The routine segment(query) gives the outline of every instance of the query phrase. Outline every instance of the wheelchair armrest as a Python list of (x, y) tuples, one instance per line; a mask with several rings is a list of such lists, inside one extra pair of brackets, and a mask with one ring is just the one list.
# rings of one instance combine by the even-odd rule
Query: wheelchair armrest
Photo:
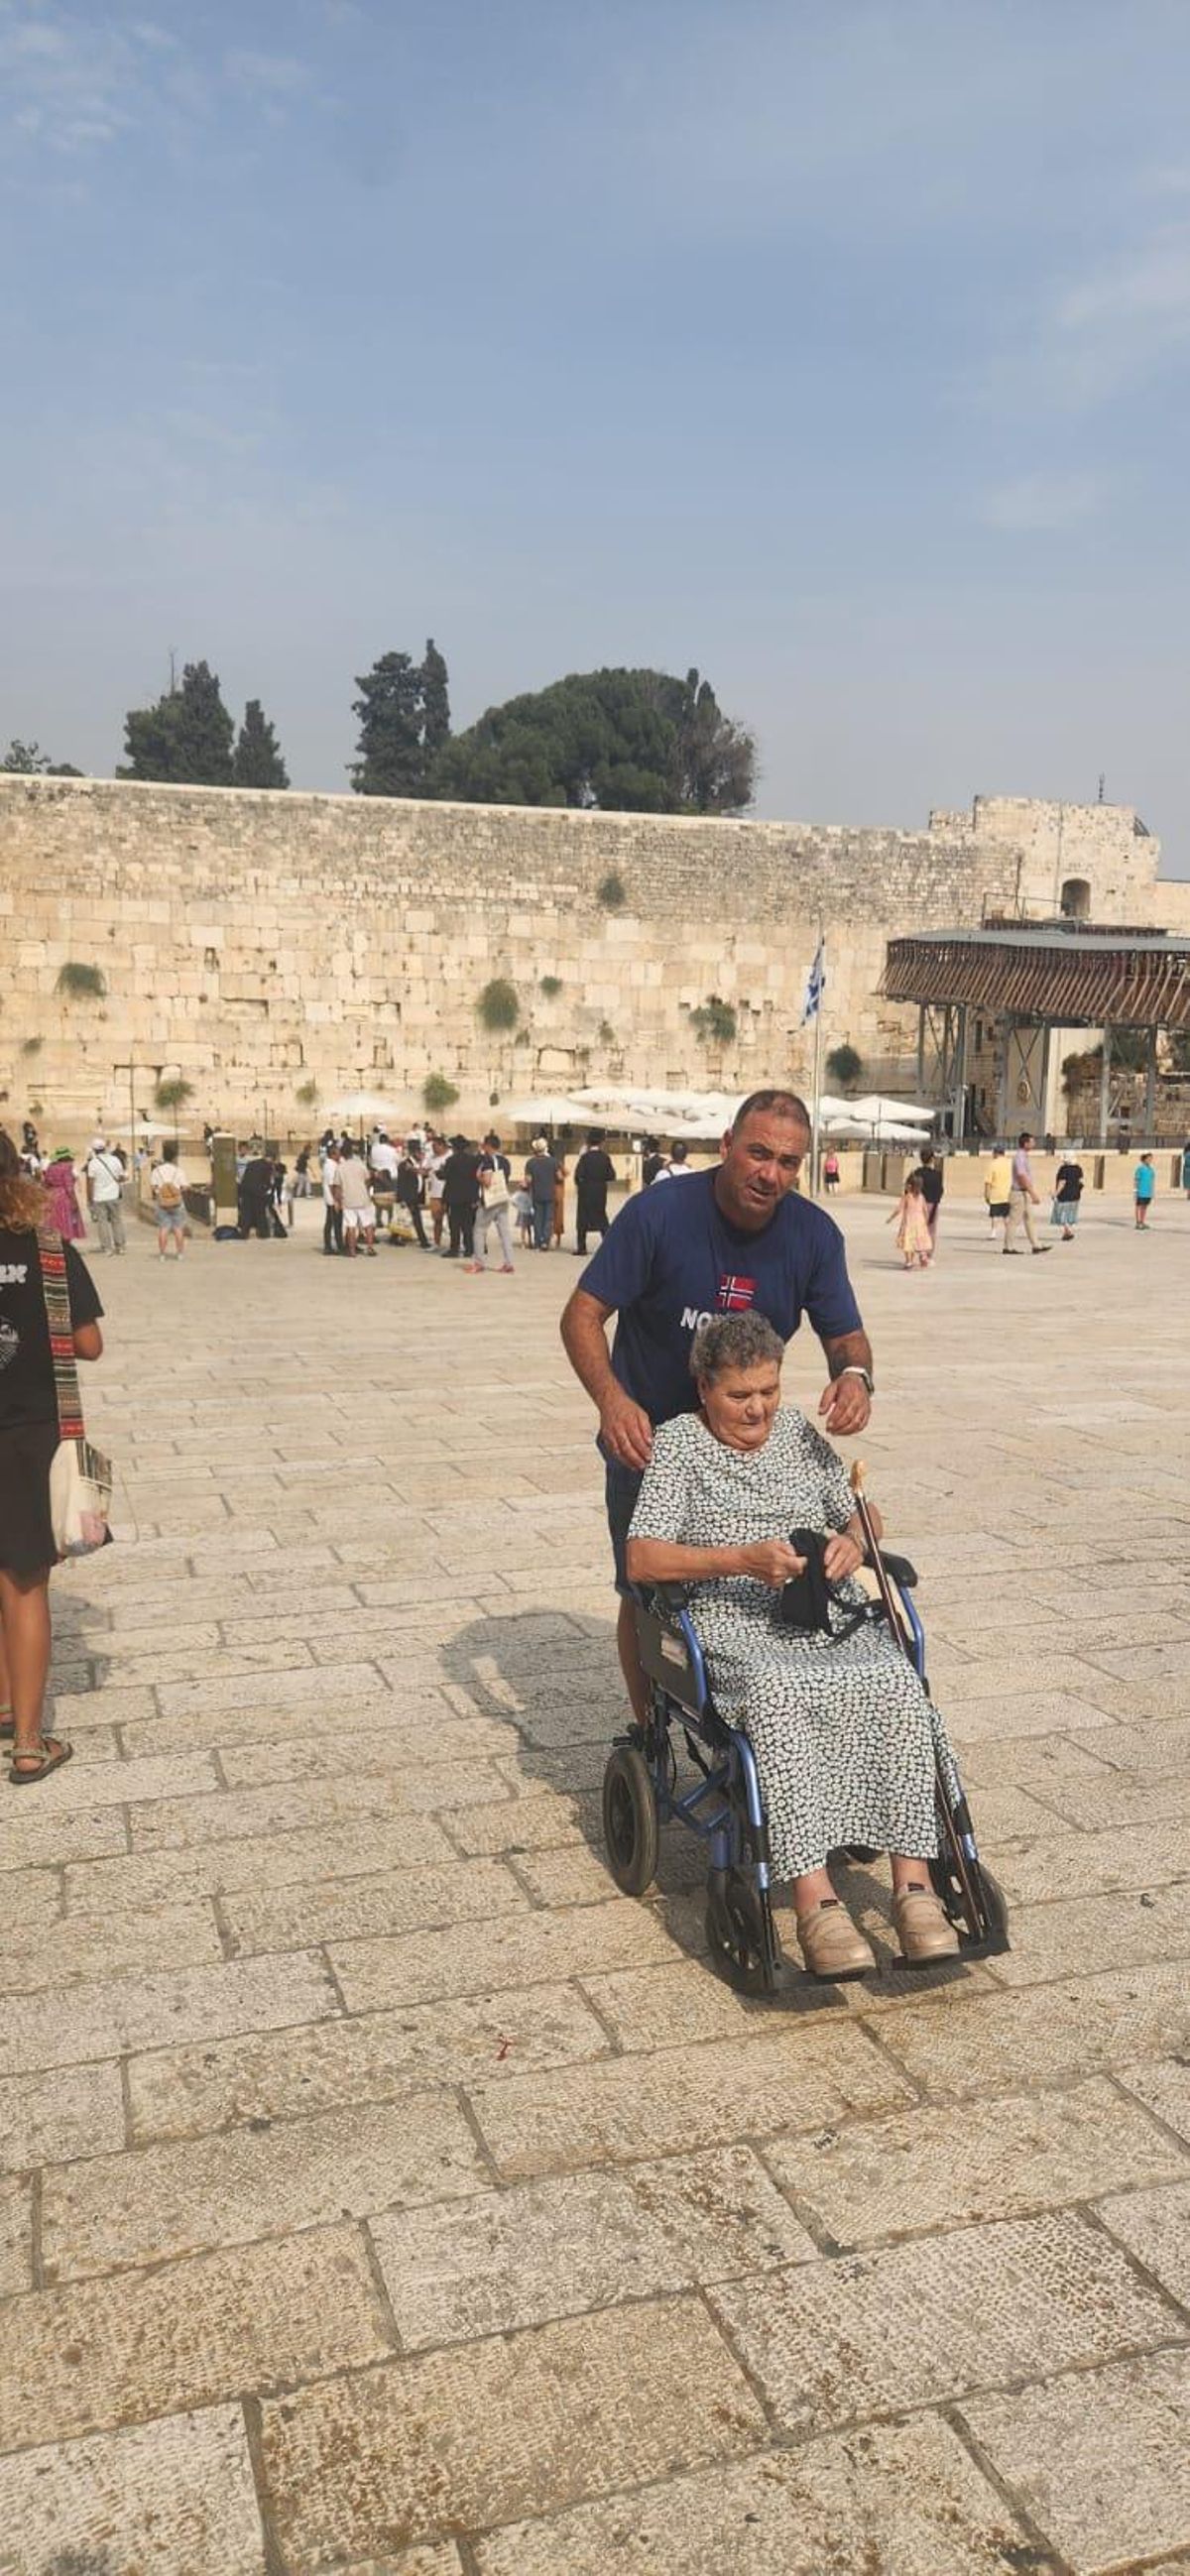
[(682, 1611), (689, 1607), (692, 1597), (692, 1587), (678, 1583), (669, 1583), (651, 1586), (639, 1585), (635, 1587), (636, 1598), (641, 1607), (672, 1620)]
[(893, 1582), (907, 1592), (916, 1588), (919, 1580), (915, 1567), (907, 1558), (882, 1550), (883, 1562)]

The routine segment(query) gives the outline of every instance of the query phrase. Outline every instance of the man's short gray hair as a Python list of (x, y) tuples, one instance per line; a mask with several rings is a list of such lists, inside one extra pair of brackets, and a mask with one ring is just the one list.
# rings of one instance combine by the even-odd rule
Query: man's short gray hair
[(718, 1315), (706, 1318), (695, 1331), (690, 1354), (690, 1372), (700, 1382), (713, 1382), (729, 1369), (749, 1369), (770, 1361), (780, 1366), (784, 1356), (785, 1342), (765, 1316), (754, 1310), (738, 1314)]

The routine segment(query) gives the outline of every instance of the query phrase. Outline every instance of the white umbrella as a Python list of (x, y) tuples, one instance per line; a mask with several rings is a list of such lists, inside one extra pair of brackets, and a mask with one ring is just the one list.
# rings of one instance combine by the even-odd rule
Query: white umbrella
[[(146, 1141), (162, 1135), (166, 1132), (162, 1122), (151, 1122), (142, 1117), (133, 1124), (126, 1122), (107, 1131), (117, 1136)], [(173, 1134), (175, 1130), (171, 1128), (169, 1132)]]
[(878, 1134), (872, 1123), (848, 1118), (832, 1118), (825, 1122), (827, 1135), (835, 1141), (859, 1141), (870, 1143), (911, 1145), (920, 1150), (927, 1141), (926, 1133), (920, 1128), (889, 1120), (881, 1123)]
[(501, 1105), (498, 1112), (493, 1111), (493, 1119), (502, 1119), (504, 1124), (538, 1126), (543, 1128), (591, 1125), (592, 1119), (591, 1106), (568, 1095), (543, 1095)]
[(935, 1109), (917, 1104), (904, 1102), (885, 1095), (872, 1094), (862, 1096), (839, 1105), (843, 1114), (865, 1125), (879, 1125), (883, 1131), (889, 1122), (896, 1121), (911, 1127), (927, 1127), (932, 1125), (938, 1113)]
[(404, 1105), (377, 1094), (362, 1091), (344, 1096), (327, 1105), (327, 1114), (332, 1117), (354, 1120), (391, 1118), (402, 1118), (405, 1114)]

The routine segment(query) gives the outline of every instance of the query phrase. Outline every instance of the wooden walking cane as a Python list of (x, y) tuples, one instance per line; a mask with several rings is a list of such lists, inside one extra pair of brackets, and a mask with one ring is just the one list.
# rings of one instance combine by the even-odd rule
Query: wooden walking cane
[[(987, 1908), (972, 1877), (971, 1862), (974, 1856), (974, 1840), (964, 1798), (961, 1816), (955, 1812), (948, 1782), (935, 1746), (936, 1809), (946, 1848), (945, 1865), (951, 1878), (959, 1884), (971, 1940), (983, 1942), (989, 1931)], [(892, 1635), (910, 1661), (914, 1661), (893, 1584), (885, 1565), (865, 1489), (866, 1466), (858, 1459), (851, 1468), (849, 1480), (865, 1540), (867, 1562), (874, 1574)]]

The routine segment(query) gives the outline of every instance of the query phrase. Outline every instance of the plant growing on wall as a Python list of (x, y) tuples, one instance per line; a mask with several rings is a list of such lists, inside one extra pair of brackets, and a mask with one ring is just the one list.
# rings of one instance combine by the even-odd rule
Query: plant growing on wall
[(507, 978), (498, 977), (489, 981), (479, 996), (476, 1006), (477, 1014), (484, 1028), (492, 1033), (507, 1034), (516, 1028), (520, 1015), (518, 997), (515, 988)]
[(302, 1083), (296, 1090), (295, 1096), (298, 1102), (304, 1106), (313, 1106), (317, 1099), (318, 1089), (316, 1081), (311, 1078)]
[(617, 1034), (614, 1028), (608, 1021), (604, 1020), (599, 1025), (598, 1036), (600, 1041), (604, 1046), (611, 1047), (617, 1045)]
[(77, 961), (65, 961), (59, 971), (54, 990), (61, 996), (71, 998), (104, 998), (107, 990), (105, 978), (101, 969), (96, 964)]
[(22, 1056), (27, 1059), (32, 1058), (39, 1054), (42, 1048), (43, 1040), (39, 1034), (31, 1037), (22, 1043), (20, 1051)]
[(860, 1078), (864, 1070), (862, 1058), (853, 1046), (845, 1041), (830, 1051), (826, 1058), (826, 1068), (829, 1076), (844, 1089), (855, 1084)]
[(706, 1002), (691, 1012), (691, 1025), (702, 1043), (722, 1047), (730, 1045), (737, 1035), (737, 1016), (734, 1008), (720, 996), (713, 994), (708, 996)]
[(540, 989), (544, 997), (548, 999), (556, 998), (563, 989), (562, 980), (558, 975), (548, 974), (541, 977), (540, 982)]
[(193, 1085), (182, 1076), (159, 1079), (154, 1088), (154, 1106), (162, 1111), (174, 1111), (183, 1108), (193, 1096)]
[(452, 1106), (460, 1096), (457, 1089), (442, 1073), (434, 1072), (427, 1076), (422, 1085), (422, 1098), (424, 1106), (428, 1114), (440, 1114)]
[(596, 891), (598, 903), (606, 910), (617, 910), (623, 907), (627, 900), (627, 890), (621, 876), (613, 870), (603, 878)]

